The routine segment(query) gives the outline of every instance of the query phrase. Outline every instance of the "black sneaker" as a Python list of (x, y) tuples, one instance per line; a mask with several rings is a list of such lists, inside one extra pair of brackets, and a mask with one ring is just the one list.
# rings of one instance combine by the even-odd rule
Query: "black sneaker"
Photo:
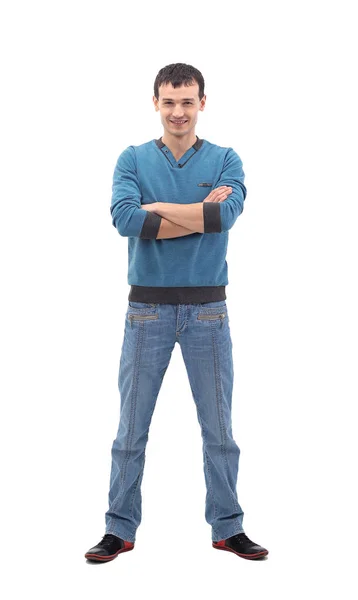
[(212, 541), (212, 546), (217, 549), (229, 551), (234, 553), (241, 557), (249, 559), (255, 559), (264, 557), (268, 554), (268, 550), (261, 546), (253, 542), (242, 532), (231, 537), (223, 540), (217, 541)]
[(85, 557), (90, 560), (95, 561), (101, 562), (113, 560), (118, 554), (134, 549), (134, 542), (126, 541), (121, 538), (116, 536), (112, 534), (105, 534), (100, 542), (95, 546), (86, 552)]

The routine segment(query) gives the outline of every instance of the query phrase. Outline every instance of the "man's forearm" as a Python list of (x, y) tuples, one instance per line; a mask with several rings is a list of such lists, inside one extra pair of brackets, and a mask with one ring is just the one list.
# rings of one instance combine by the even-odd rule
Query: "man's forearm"
[(163, 217), (162, 218), (160, 226), (156, 239), (165, 239), (181, 237), (195, 233), (194, 231), (185, 228), (170, 221)]
[(154, 212), (168, 220), (187, 229), (191, 230), (191, 232), (195, 232), (204, 233), (203, 203), (202, 202), (190, 204), (178, 204), (174, 203), (158, 202), (153, 205), (153, 212)]

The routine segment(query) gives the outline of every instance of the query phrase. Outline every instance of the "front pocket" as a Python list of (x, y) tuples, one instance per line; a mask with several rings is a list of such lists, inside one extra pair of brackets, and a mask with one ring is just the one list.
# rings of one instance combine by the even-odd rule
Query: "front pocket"
[(197, 320), (216, 320), (220, 319), (220, 328), (222, 327), (224, 322), (224, 318), (226, 317), (226, 313), (218, 313), (216, 314), (199, 314), (197, 318), (199, 319)]
[(159, 318), (159, 315), (157, 314), (146, 315), (136, 314), (129, 314), (128, 317), (130, 321), (131, 326), (132, 328), (132, 324), (133, 320), (139, 321), (150, 320), (155, 320)]
[(213, 315), (209, 314), (200, 314), (198, 315), (198, 319), (202, 319), (215, 320), (219, 318), (222, 319), (226, 316), (226, 313), (221, 313)]

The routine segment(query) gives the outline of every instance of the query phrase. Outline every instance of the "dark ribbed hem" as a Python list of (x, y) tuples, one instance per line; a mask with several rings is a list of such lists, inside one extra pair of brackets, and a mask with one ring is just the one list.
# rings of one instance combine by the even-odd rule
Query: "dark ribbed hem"
[(147, 212), (147, 214), (143, 224), (141, 232), (139, 237), (143, 239), (156, 239), (157, 237), (160, 226), (162, 220), (161, 216), (155, 213)]
[(175, 287), (151, 287), (131, 285), (128, 301), (148, 303), (175, 304), (193, 304), (198, 303), (213, 302), (222, 300), (226, 300), (225, 286)]
[(222, 229), (220, 207), (220, 203), (210, 202), (203, 202), (203, 209), (204, 229), (204, 233), (221, 233)]

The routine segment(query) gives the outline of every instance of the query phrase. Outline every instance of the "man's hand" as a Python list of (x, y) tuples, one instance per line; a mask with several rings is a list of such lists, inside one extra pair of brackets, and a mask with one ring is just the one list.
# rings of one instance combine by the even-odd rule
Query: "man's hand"
[[(227, 196), (232, 193), (232, 188), (229, 186), (221, 186), (216, 188), (210, 192), (208, 196), (205, 198), (203, 202), (221, 202), (226, 200)], [(141, 208), (149, 212), (155, 212), (160, 208), (161, 202), (153, 202), (146, 204), (141, 204)]]
[(221, 202), (225, 200), (226, 200), (227, 196), (232, 193), (232, 188), (229, 186), (221, 186), (217, 188), (216, 188), (210, 192), (210, 194), (205, 198), (203, 202)]

